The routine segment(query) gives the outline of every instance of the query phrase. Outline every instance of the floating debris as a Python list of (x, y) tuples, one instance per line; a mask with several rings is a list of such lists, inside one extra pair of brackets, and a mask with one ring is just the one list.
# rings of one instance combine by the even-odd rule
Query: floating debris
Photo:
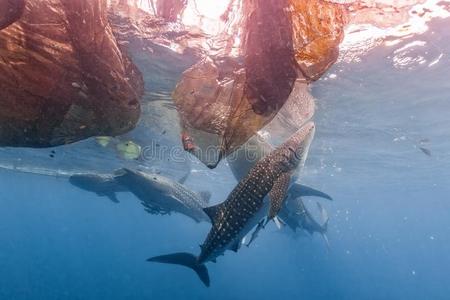
[(122, 158), (126, 159), (131, 160), (139, 158), (141, 151), (141, 146), (137, 144), (132, 141), (124, 141), (126, 142), (121, 142), (116, 145), (116, 148)]
[(108, 146), (111, 141), (111, 137), (107, 136), (99, 136), (95, 138), (96, 142), (103, 147), (104, 147)]

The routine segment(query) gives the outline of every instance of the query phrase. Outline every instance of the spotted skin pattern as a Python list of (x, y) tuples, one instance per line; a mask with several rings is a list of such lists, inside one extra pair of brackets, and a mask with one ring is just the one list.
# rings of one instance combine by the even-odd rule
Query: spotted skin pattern
[(198, 264), (202, 264), (208, 261), (216, 261), (214, 259), (237, 242), (242, 235), (242, 231), (246, 227), (247, 223), (263, 206), (264, 197), (270, 192), (274, 202), (271, 206), (271, 213), (276, 214), (281, 206), (287, 190), (292, 172), (297, 168), (299, 164), (303, 164), (305, 156), (301, 154), (307, 151), (314, 131), (314, 124), (311, 122), (304, 126), (298, 131), (287, 141), (275, 150), (261, 160), (253, 167), (245, 178), (236, 186), (224, 202), (218, 206), (217, 212), (212, 218), (213, 225), (205, 241), (201, 247), (201, 252), (197, 259)]
[(269, 194), (269, 197), (271, 201), (268, 217), (269, 219), (273, 219), (277, 215), (281, 208), (288, 190), (291, 178), (291, 172), (283, 173), (276, 181), (272, 189)]

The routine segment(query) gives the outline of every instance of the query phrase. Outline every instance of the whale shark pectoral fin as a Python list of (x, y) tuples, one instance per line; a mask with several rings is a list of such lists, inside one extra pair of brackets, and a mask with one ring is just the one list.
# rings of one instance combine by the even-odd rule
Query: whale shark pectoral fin
[(207, 214), (210, 219), (212, 224), (214, 224), (214, 220), (216, 219), (217, 215), (221, 208), (222, 203), (217, 205), (215, 205), (203, 208), (203, 211)]
[(286, 197), (290, 181), (290, 174), (284, 173), (276, 180), (273, 186), (271, 191), (269, 192), (270, 206), (268, 216), (268, 220), (273, 219), (277, 215), (281, 208), (283, 204)]
[(319, 197), (332, 201), (333, 199), (331, 196), (326, 193), (323, 192), (308, 186), (296, 183), (294, 183), (289, 190), (296, 194), (295, 196), (300, 196), (298, 197), (307, 196), (312, 196)]
[(108, 197), (112, 202), (116, 203), (119, 203), (120, 202), (117, 198), (117, 196), (115, 192), (108, 192), (104, 194), (107, 198)]
[(117, 203), (119, 203), (119, 200), (117, 198), (115, 193), (113, 192), (95, 192), (96, 195), (100, 197), (105, 197), (109, 198), (112, 202)]

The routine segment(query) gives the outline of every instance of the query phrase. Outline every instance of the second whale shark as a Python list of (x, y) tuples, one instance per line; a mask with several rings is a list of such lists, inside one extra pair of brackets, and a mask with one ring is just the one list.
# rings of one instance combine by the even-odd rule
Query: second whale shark
[(205, 221), (208, 222), (209, 218), (203, 210), (203, 208), (209, 205), (210, 192), (205, 191), (198, 193), (191, 190), (182, 183), (188, 178), (189, 173), (184, 176), (178, 182), (167, 177), (154, 173), (148, 173), (141, 171), (122, 168), (110, 175), (88, 174), (77, 174), (73, 175), (69, 178), (69, 182), (73, 185), (85, 190), (95, 193), (100, 196), (105, 196), (115, 203), (119, 202), (116, 195), (117, 192), (130, 192), (136, 196), (141, 202), (147, 212), (153, 214), (168, 214), (175, 212), (186, 215), (197, 222)]

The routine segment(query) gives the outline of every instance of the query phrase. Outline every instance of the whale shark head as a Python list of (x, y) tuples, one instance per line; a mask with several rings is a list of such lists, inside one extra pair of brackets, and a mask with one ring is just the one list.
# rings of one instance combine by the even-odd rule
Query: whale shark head
[(315, 132), (315, 126), (313, 122), (308, 122), (295, 133), (283, 144), (276, 150), (280, 152), (279, 153), (278, 158), (282, 168), (286, 171), (293, 171), (299, 167), (303, 167)]

